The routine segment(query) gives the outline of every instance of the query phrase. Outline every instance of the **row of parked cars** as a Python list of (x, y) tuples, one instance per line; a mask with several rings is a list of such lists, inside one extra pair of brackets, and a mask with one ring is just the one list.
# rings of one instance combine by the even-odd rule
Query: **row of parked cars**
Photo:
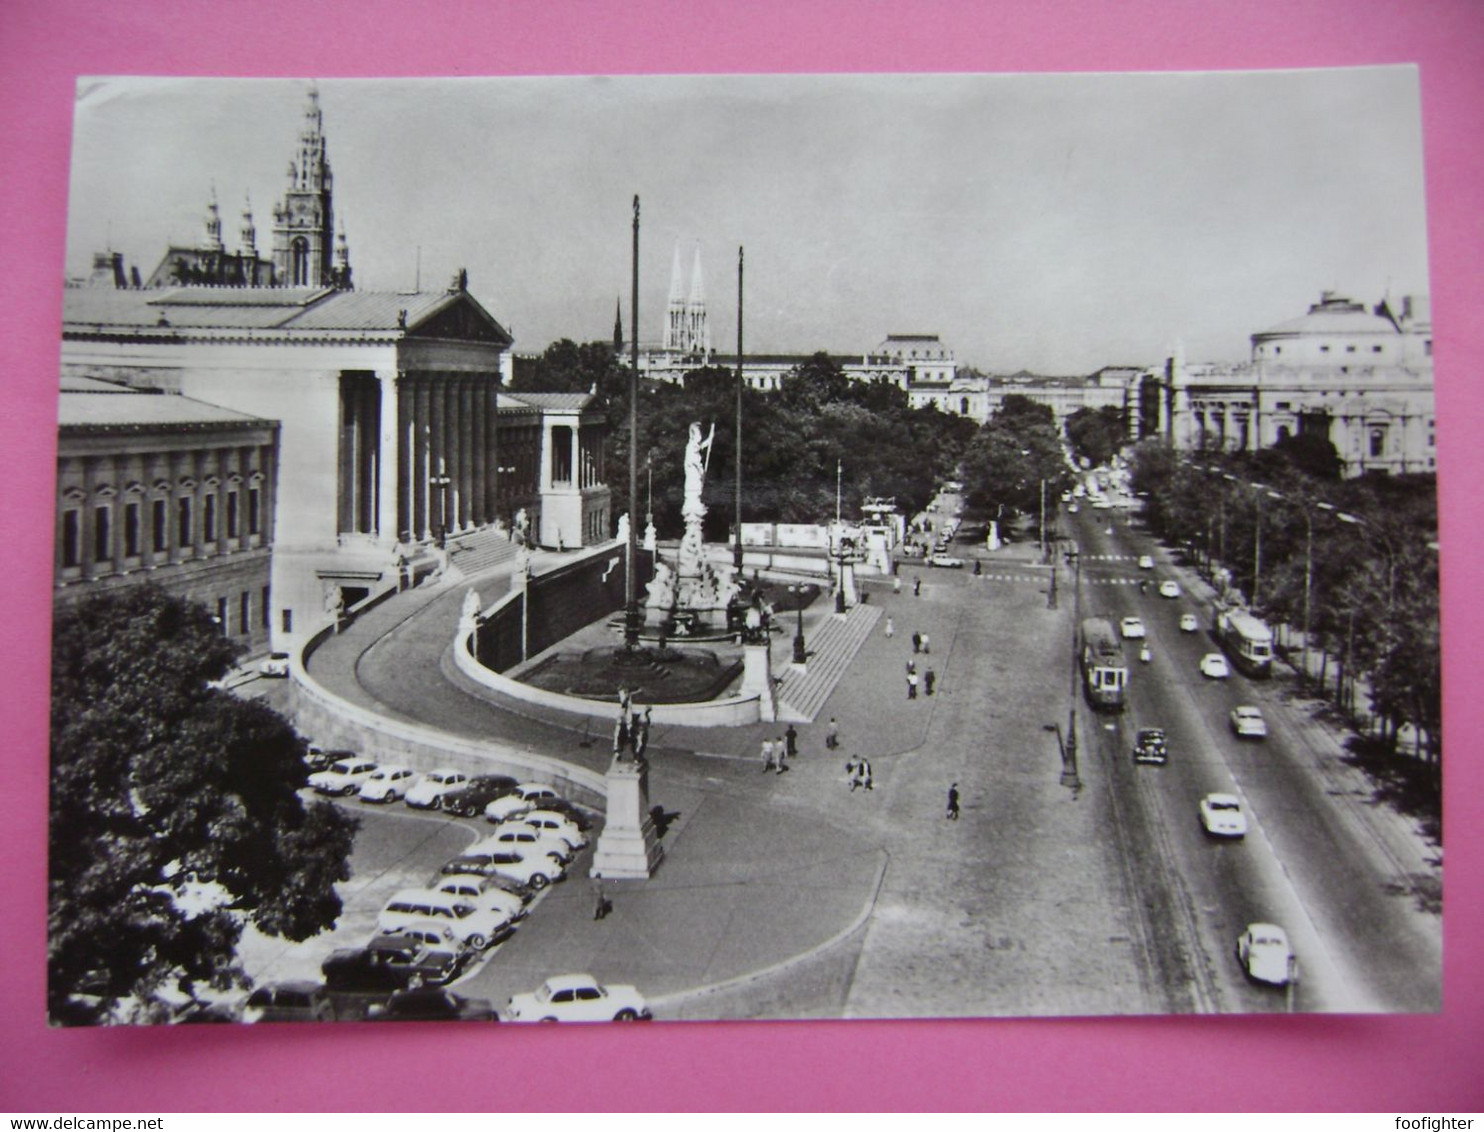
[[(461, 996), (447, 987), (481, 957), (512, 936), (538, 892), (563, 878), (576, 855), (589, 845), (589, 814), (542, 783), (524, 783), (505, 775), (471, 775), (452, 767), (419, 773), (402, 766), (379, 765), (353, 751), (309, 749), (309, 785), (318, 793), (381, 804), (400, 800), (410, 806), (494, 821), (494, 831), (442, 866), (425, 887), (396, 891), (379, 912), (376, 932), (363, 946), (336, 950), (321, 966), (323, 982), (299, 980), (263, 984), (253, 991), (240, 1012), (243, 1021), (396, 1020), (500, 1020), (500, 1013), (488, 1000)], [(511, 1020), (648, 1019), (650, 1012), (634, 987), (603, 987), (585, 974), (555, 976), (532, 994), (515, 996), (505, 1014)]]

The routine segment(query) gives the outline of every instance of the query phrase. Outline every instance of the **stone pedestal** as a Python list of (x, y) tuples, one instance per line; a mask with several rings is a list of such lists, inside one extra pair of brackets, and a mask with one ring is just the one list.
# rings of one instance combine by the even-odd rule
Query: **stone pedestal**
[(663, 850), (658, 841), (649, 805), (647, 761), (615, 757), (605, 777), (608, 794), (604, 829), (598, 840), (591, 868), (591, 876), (614, 879), (647, 879), (662, 859)]
[(859, 604), (859, 596), (856, 583), (855, 566), (854, 562), (845, 562), (841, 569), (841, 586), (844, 594), (847, 607), (852, 607)]
[(777, 719), (777, 707), (776, 692), (771, 671), (770, 644), (765, 642), (760, 644), (748, 644), (744, 646), (744, 669), (740, 695), (747, 696), (755, 694), (759, 696), (761, 721), (774, 723)]

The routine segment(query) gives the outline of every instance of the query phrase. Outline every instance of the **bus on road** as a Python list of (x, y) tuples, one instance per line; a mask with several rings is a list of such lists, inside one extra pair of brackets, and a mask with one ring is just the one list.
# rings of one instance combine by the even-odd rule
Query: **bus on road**
[(1128, 674), (1128, 670), (1119, 639), (1111, 622), (1105, 618), (1089, 618), (1082, 621), (1080, 658), (1085, 693), (1090, 704), (1100, 710), (1121, 711), (1124, 705)]
[(1271, 630), (1264, 621), (1244, 609), (1229, 609), (1218, 606), (1215, 613), (1214, 626), (1216, 637), (1236, 667), (1246, 675), (1257, 678), (1265, 678), (1270, 675), (1273, 652), (1273, 638)]

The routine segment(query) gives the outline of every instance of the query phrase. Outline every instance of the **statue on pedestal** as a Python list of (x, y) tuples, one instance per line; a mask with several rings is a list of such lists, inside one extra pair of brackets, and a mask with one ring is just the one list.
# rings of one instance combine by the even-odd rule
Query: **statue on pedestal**
[(478, 593), (471, 587), (466, 593), (461, 609), (460, 626), (460, 631), (468, 631), (477, 628), (478, 618), (482, 608), (482, 604)]

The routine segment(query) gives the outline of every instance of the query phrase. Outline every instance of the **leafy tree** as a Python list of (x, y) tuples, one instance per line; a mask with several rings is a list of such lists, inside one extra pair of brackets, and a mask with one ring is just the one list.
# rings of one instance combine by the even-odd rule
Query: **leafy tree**
[(1043, 481), (1047, 497), (1054, 500), (1071, 482), (1052, 409), (1017, 393), (1006, 396), (997, 412), (977, 433), (965, 452), (960, 466), (969, 505), (994, 517), (1011, 517), (1039, 512)]
[(1067, 417), (1064, 426), (1065, 432), (1075, 454), (1087, 460), (1090, 465), (1097, 466), (1106, 463), (1123, 448), (1127, 440), (1127, 424), (1122, 409), (1111, 406), (1103, 406), (1095, 410), (1085, 407), (1077, 409)]
[(333, 924), (342, 907), (333, 885), (349, 876), (347, 860), (357, 822), (325, 802), (305, 807), (296, 792), (306, 779), (302, 741), (276, 712), (208, 685), (228, 670), (235, 652), (205, 608), (165, 594), (151, 585), (95, 597), (58, 612), (54, 622), (52, 673), (52, 770), (49, 877), (49, 1010), (57, 1023), (82, 1024), (117, 1019), (150, 1020), (159, 1014), (161, 992), (192, 995), (199, 984), (222, 990), (245, 982), (234, 953), (244, 922), (290, 940), (302, 940)]

